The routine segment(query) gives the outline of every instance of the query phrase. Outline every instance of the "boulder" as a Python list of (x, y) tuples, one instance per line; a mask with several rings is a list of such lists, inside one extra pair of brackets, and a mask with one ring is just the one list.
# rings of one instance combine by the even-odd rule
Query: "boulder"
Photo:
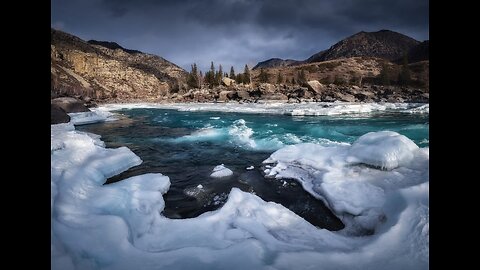
[(68, 123), (70, 120), (70, 116), (59, 106), (55, 104), (51, 104), (51, 124)]
[(219, 94), (218, 100), (220, 101), (224, 101), (229, 100), (229, 96), (231, 96), (236, 92), (234, 91), (221, 91)]
[(259, 90), (264, 93), (272, 93), (276, 91), (276, 89), (275, 85), (267, 83), (261, 83), (258, 87)]
[(355, 102), (356, 100), (355, 96), (354, 96), (350, 94), (345, 94), (338, 92), (336, 94), (337, 100), (348, 102)]
[(313, 81), (308, 81), (307, 84), (308, 89), (313, 91), (317, 93), (319, 93), (325, 88), (323, 84), (322, 84), (317, 80), (311, 80)]
[(245, 91), (237, 91), (236, 93), (238, 97), (239, 98), (241, 99), (239, 100), (246, 100), (250, 99), (250, 95), (249, 92)]
[(86, 112), (90, 111), (84, 104), (84, 102), (78, 99), (70, 97), (63, 97), (59, 98), (56, 98), (52, 100), (51, 99), (51, 104), (57, 106), (61, 108), (67, 113)]
[(222, 80), (222, 84), (226, 86), (230, 86), (234, 84), (235, 84), (235, 80), (228, 78), (224, 77)]

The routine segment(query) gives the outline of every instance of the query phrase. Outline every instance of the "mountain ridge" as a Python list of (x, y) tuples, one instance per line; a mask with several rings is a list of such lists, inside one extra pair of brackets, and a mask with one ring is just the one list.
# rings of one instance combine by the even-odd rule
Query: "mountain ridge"
[(393, 31), (384, 29), (379, 31), (371, 32), (361, 31), (345, 38), (334, 44), (330, 48), (318, 52), (303, 60), (295, 60), (287, 65), (284, 65), (282, 61), (288, 61), (278, 58), (272, 58), (268, 60), (257, 63), (256, 68), (274, 68), (284, 66), (299, 65), (305, 63), (312, 63), (354, 57), (375, 57), (385, 59), (391, 61), (401, 62), (404, 55), (407, 55), (408, 62), (412, 63), (425, 60), (428, 60), (428, 40), (421, 42), (414, 39), (406, 35)]

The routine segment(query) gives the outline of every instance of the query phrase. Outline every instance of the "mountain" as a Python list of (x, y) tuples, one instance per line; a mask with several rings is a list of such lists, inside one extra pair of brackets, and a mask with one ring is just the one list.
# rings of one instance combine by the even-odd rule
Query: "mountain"
[(271, 58), (271, 59), (261, 62), (260, 62), (251, 69), (254, 70), (262, 68), (270, 68), (287, 66), (296, 64), (300, 62), (300, 61), (289, 59), (284, 60), (279, 58)]
[(344, 39), (335, 44), (328, 49), (316, 53), (303, 61), (288, 60), (284, 60), (277, 58), (273, 58), (259, 63), (252, 69), (265, 68), (275, 68), (279, 67), (300, 65), (306, 63), (312, 63), (354, 57), (375, 57), (397, 62), (402, 60), (404, 54), (407, 54), (410, 63), (424, 60), (428, 60), (428, 41), (420, 42), (408, 36), (389, 30), (381, 30), (376, 32), (366, 32), (362, 31)]
[(159, 100), (170, 94), (185, 88), (187, 72), (176, 65), (158, 56), (124, 48), (114, 42), (96, 41), (92, 40), (87, 42), (73, 35), (51, 28), (51, 97), (70, 96), (86, 97), (100, 101), (117, 100), (132, 100), (136, 99), (149, 100)]
[(408, 36), (389, 30), (381, 30), (376, 32), (360, 32), (344, 39), (330, 47), (329, 49), (311, 56), (307, 62), (319, 62), (337, 59), (362, 56), (383, 58), (389, 60), (395, 60), (400, 58), (405, 54), (406, 54), (413, 48), (420, 44), (420, 42)]

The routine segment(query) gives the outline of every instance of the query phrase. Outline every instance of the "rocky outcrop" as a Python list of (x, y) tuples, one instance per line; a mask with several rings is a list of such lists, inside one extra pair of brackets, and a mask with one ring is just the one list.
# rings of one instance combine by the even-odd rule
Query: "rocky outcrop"
[(85, 112), (90, 111), (84, 104), (84, 102), (78, 99), (70, 97), (62, 97), (60, 98), (56, 98), (51, 100), (51, 104), (62, 109), (63, 110), (67, 113)]
[(137, 99), (155, 101), (161, 100), (170, 94), (186, 88), (185, 85), (187, 73), (181, 68), (158, 56), (144, 53), (138, 51), (125, 49), (116, 43), (92, 41), (88, 43), (75, 36), (59, 31), (51, 29), (51, 98), (62, 96), (73, 96), (88, 97), (100, 101), (110, 101), (133, 100)]

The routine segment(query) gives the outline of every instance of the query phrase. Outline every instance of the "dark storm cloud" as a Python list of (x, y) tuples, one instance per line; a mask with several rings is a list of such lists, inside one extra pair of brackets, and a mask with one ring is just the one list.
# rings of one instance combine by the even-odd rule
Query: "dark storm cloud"
[(52, 0), (52, 26), (79, 36), (84, 39), (93, 39), (115, 41), (125, 47), (159, 55), (187, 69), (194, 61), (203, 69), (207, 69), (212, 61), (223, 66), (226, 71), (232, 64), (236, 71), (242, 70), (245, 64), (253, 65), (260, 61), (275, 57), (297, 59), (302, 60), (317, 52), (328, 48), (336, 42), (359, 31), (376, 31), (382, 29), (388, 29), (400, 32), (419, 40), (428, 39), (428, 0), (422, 0), (290, 0), (148, 0)]

